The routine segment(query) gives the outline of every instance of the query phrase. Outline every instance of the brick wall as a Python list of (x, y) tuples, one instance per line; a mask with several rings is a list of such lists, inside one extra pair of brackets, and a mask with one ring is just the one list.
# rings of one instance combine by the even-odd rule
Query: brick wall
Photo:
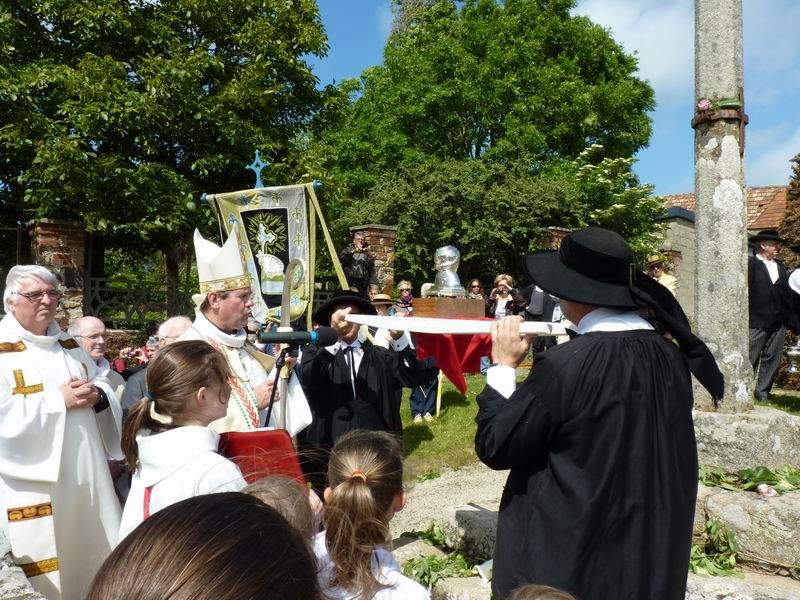
[(367, 224), (350, 228), (351, 235), (357, 232), (363, 233), (369, 246), (369, 251), (375, 256), (375, 267), (380, 293), (392, 294), (394, 283), (394, 269), (396, 238), (396, 227), (374, 224)]
[(85, 228), (81, 223), (51, 219), (42, 219), (41, 221), (28, 223), (31, 233), (31, 253), (34, 262), (51, 270), (57, 275), (61, 283), (62, 300), (60, 309), (56, 314), (56, 319), (62, 327), (66, 327), (70, 320), (83, 315), (83, 303), (85, 274), (85, 261), (87, 237)]

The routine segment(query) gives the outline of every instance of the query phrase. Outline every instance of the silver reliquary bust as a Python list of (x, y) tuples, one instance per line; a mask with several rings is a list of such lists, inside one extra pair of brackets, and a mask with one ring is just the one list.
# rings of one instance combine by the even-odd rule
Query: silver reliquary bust
[(437, 271), (433, 287), (428, 292), (428, 296), (457, 297), (466, 297), (466, 289), (461, 285), (460, 280), (456, 272), (460, 261), (460, 253), (458, 249), (452, 245), (448, 245), (437, 249), (434, 255), (434, 264)]

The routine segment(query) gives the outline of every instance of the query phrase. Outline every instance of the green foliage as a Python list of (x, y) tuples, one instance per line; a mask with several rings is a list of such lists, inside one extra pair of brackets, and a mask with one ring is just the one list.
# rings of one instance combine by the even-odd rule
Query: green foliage
[(660, 200), (651, 195), (652, 186), (641, 186), (630, 168), (634, 159), (602, 159), (596, 164), (591, 161), (603, 149), (594, 145), (576, 159), (553, 162), (538, 170), (530, 160), (504, 161), (495, 160), (431, 159), (399, 167), (380, 176), (367, 199), (351, 203), (333, 225), (335, 233), (343, 239), (349, 226), (359, 222), (377, 222), (398, 227), (395, 272), (418, 282), (431, 280), (433, 275), (433, 252), (440, 246), (456, 243), (461, 253), (459, 272), (463, 280), (505, 272), (518, 276), (521, 270), (520, 255), (541, 248), (550, 226), (570, 228), (595, 225), (615, 230), (625, 237), (640, 257), (657, 246), (664, 228), (653, 220), (663, 212)]
[(402, 565), (403, 574), (416, 581), (430, 590), (436, 583), (440, 579), (454, 577), (470, 577), (473, 573), (472, 565), (461, 552), (453, 552), (442, 557), (432, 556), (419, 557), (411, 559)]
[(800, 266), (800, 260), (797, 253), (791, 250), (790, 247), (800, 245), (800, 153), (791, 158), (792, 172), (788, 188), (786, 212), (780, 227), (781, 235), (786, 239), (787, 243), (780, 257), (790, 271)]
[(293, 182), (301, 175), (310, 175), (300, 147), (303, 134), (313, 130), (313, 121), (335, 89), (316, 90), (316, 79), (303, 56), (324, 54), (328, 47), (314, 0), (255, 0), (244, 3), (232, 0), (207, 0), (148, 2), (141, 0), (75, 2), (64, 0), (29, 0), (0, 10), (0, 186), (10, 194), (13, 203), (28, 216), (78, 218), (128, 252), (146, 254), (154, 248), (168, 249), (195, 226), (211, 227), (211, 212), (197, 203), (199, 193), (238, 189), (250, 185), (249, 171), (243, 170), (257, 147), (273, 164), (268, 178), (276, 183)]
[(652, 130), (647, 111), (654, 109), (654, 96), (650, 85), (634, 76), (637, 59), (623, 51), (606, 30), (585, 18), (570, 15), (574, 1), (497, 0), (442, 0), (414, 4), (413, 11), (397, 14), (403, 20), (386, 43), (383, 65), (364, 70), (359, 81), (345, 81), (340, 89), (351, 96), (351, 105), (338, 113), (340, 124), (325, 138), (330, 147), (334, 173), (343, 180), (352, 197), (361, 198), (378, 179), (379, 174), (403, 164), (433, 157), (440, 159), (494, 158), (505, 161), (528, 155), (543, 162), (554, 157), (574, 158), (589, 144), (601, 143), (610, 157), (630, 156), (646, 144)]
[(441, 472), (436, 469), (431, 469), (416, 477), (417, 482), (422, 482), (431, 480), (439, 478), (441, 476)]
[(734, 575), (738, 556), (741, 550), (732, 531), (723, 527), (714, 519), (709, 519), (706, 525), (706, 543), (702, 546), (694, 544), (691, 551), (689, 568), (692, 573), (709, 576), (727, 576)]
[(441, 526), (433, 522), (432, 521), (424, 531), (417, 531), (403, 532), (400, 537), (411, 537), (423, 540), (437, 547), (444, 549), (446, 546), (444, 532)]
[(769, 485), (779, 492), (785, 492), (800, 489), (800, 471), (788, 465), (774, 471), (763, 466), (759, 466), (741, 470), (735, 475), (727, 475), (723, 471), (706, 466), (702, 464), (699, 469), (699, 481), (704, 485), (718, 487), (734, 491), (754, 491), (761, 484)]

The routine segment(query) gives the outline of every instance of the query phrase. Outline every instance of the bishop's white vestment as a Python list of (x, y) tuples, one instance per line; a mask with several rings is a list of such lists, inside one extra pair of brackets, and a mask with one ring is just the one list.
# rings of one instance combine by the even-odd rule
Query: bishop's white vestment
[[(51, 600), (70, 600), (84, 597), (96, 572), (116, 542), (121, 513), (105, 456), (121, 459), (120, 442), (121, 409), (106, 379), (97, 376), (97, 366), (75, 340), (52, 322), (45, 335), (39, 336), (24, 329), (10, 313), (0, 321), (0, 503), (3, 507), (0, 522), (10, 541), (14, 560), (23, 570), (35, 589)], [(59, 387), (72, 377), (90, 380), (107, 395), (109, 406), (86, 407), (67, 410)]]
[[(220, 351), (225, 357), (231, 372), (229, 380), (231, 387), (231, 394), (226, 416), (209, 424), (210, 429), (219, 433), (231, 431), (243, 431), (263, 427), (267, 410), (259, 410), (253, 388), (268, 380), (268, 373), (272, 368), (274, 359), (261, 352), (253, 345), (248, 342), (246, 333), (243, 328), (232, 334), (226, 333), (211, 323), (198, 309), (193, 325), (180, 336), (179, 340), (204, 340)], [(311, 423), (311, 413), (308, 403), (297, 376), (292, 373), (285, 394), (288, 400), (287, 423), (284, 427), (292, 437)], [(270, 420), (266, 425), (272, 427), (279, 425), (278, 417), (281, 413), (281, 400), (275, 403)]]

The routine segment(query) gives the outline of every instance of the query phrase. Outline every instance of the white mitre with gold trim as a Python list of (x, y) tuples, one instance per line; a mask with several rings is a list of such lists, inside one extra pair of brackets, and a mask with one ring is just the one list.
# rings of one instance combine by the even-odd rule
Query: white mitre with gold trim
[(208, 293), (221, 292), (251, 287), (251, 277), (246, 271), (240, 254), (238, 235), (238, 224), (234, 224), (229, 236), (221, 247), (203, 238), (197, 228), (194, 233), (194, 243), (199, 281), (200, 295), (193, 296), (194, 303), (199, 306)]

